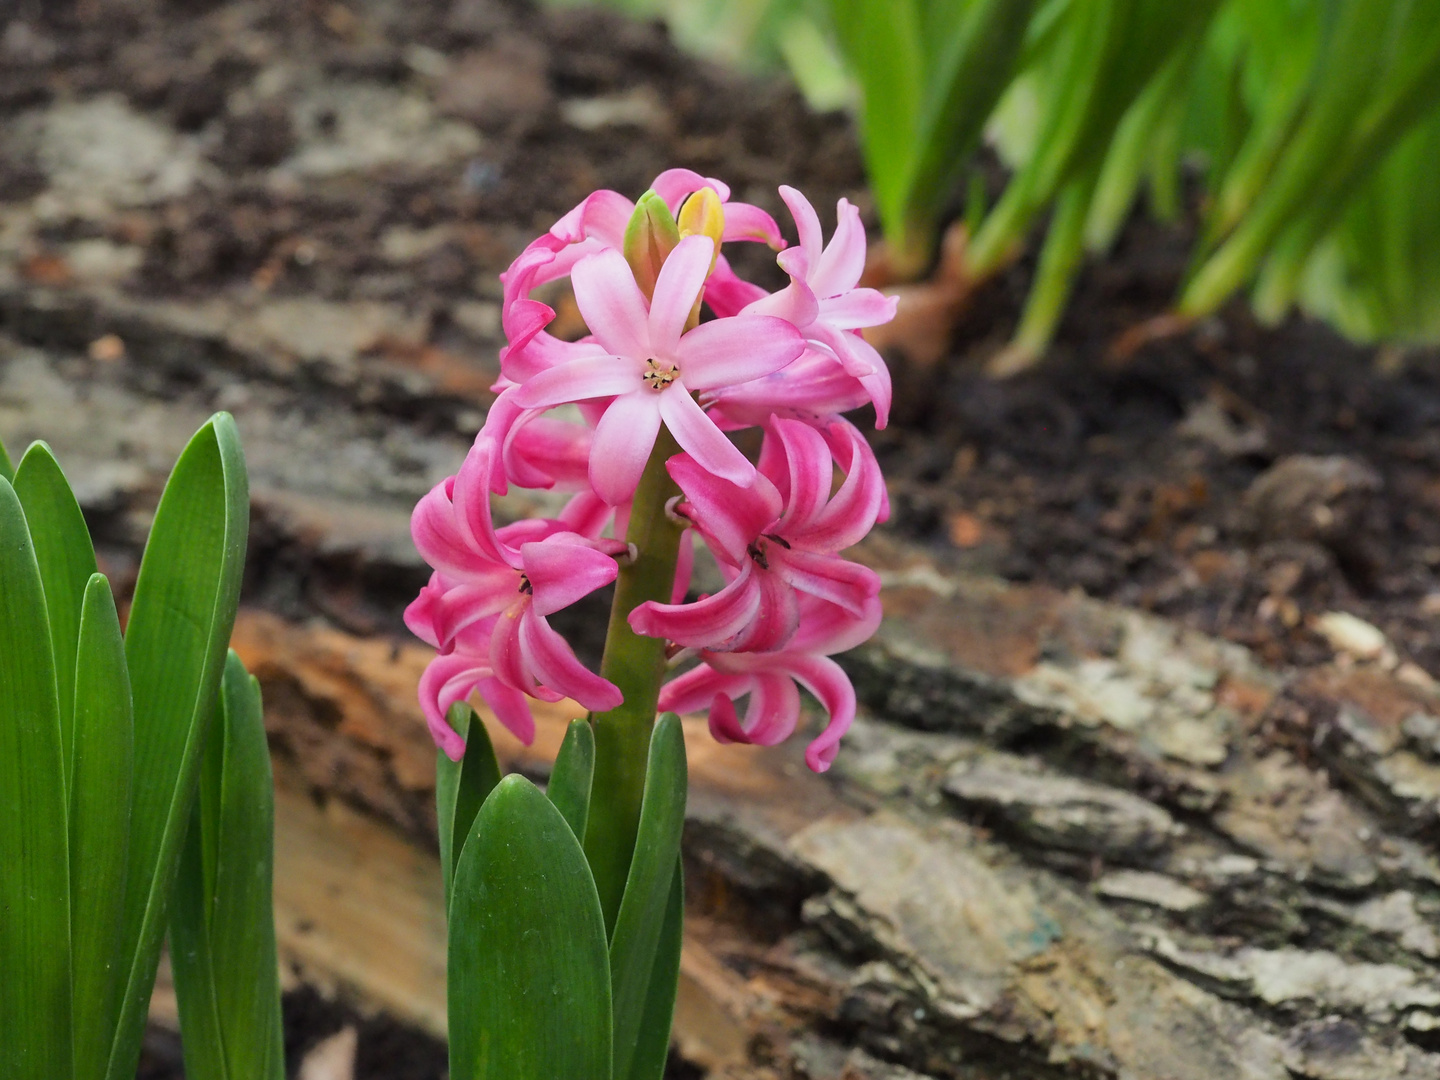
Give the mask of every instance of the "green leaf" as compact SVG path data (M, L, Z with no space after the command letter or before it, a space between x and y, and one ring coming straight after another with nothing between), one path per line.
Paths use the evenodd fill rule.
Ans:
M30 445L15 473L14 488L22 503L34 542L44 588L56 671L66 790L69 786L73 759L73 728L75 704L76 655L82 609L89 581L98 568L84 516L50 448L41 441Z
M683 908L684 896L683 869L677 860L666 906L655 961L643 1010L636 1047L629 1074L630 1080L661 1080L667 1063L673 1017L677 997L683 934Z
M0 440L0 479L4 479L8 482L13 482L14 473L14 469L3 442L3 440Z
M67 816L55 674L40 569L19 498L8 481L0 480L0 973L0 1075L9 1080L57 1080L71 1075L70 927Z
M94 1078L104 1074L114 1036L126 974L125 964L120 964L132 791L133 721L131 693L119 620L107 579L97 572L88 581L79 626L75 684L74 748L69 821L71 882L72 1000L77 1023L74 1032L75 1077Z
M578 719L571 722L556 758L546 794L570 825L577 838L584 838L587 823L594 770L595 744L593 731L587 721Z
M639 829L625 891L618 914L610 950L614 1012L615 1079L631 1078L637 1051L680 847L686 800L687 772L683 728L675 713L666 713L655 725L650 745Z
M513 775L499 782L476 817L456 868L452 902L448 976L450 1073L453 1080L607 1080L611 1075L611 1027L610 977L603 918L596 888L578 840L555 806L529 781Z
M437 780L436 787L438 834L444 892L448 908L454 872L475 817L491 791L500 780L500 770L487 729L467 703L452 704L448 717L450 724L466 743L466 749L461 762L452 762L442 750L437 753Z
M232 650L225 669L219 704L202 759L200 785L180 862L171 917L171 946L187 1076L191 1080L285 1080L276 941L272 909L274 806L273 785L259 687Z
M179 851L189 821L206 726L212 716L238 601L248 525L248 491L243 456L232 417L218 412L192 439L175 466L160 502L140 569L126 635L135 714L133 802L122 960L129 969L119 1026L107 1074L112 1080L134 1077Z

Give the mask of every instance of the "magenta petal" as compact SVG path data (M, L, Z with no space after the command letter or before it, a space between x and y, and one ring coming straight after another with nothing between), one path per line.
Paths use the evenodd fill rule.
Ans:
M511 562L510 553L502 549L495 532L490 512L490 493L499 447L482 432L469 452L456 478L452 493L455 523L459 531L469 545L483 556L496 562Z
M854 288L864 269L866 253L866 239L858 208L843 198L837 203L837 228L818 263L812 262L813 271L809 280L818 297L831 297Z
M718 316L725 318L738 314L746 306L767 295L763 289L738 277L730 266L723 253L718 258L705 288L705 301Z
M761 591L748 568L738 578L716 594L691 604L669 605L646 602L631 612L628 621L634 632L647 636L668 639L683 646L705 648L722 645L741 632L755 615L760 605Z
M811 550L836 552L849 547L863 539L873 526L884 503L885 491L884 480L877 461L854 429L845 424L853 444L850 454L850 469L843 484L826 506L802 528L804 546Z
M750 740L746 731L738 716L733 699L724 693L718 693L713 697L708 716L708 723L713 739L722 744L748 744Z
M883 611L879 597L873 597L866 601L861 614L857 616L836 605L809 595L801 596L801 624L788 646L789 651L832 655L854 648L871 638L882 621Z
M685 387L677 383L659 395L659 414L679 445L700 464L714 474L742 486L748 485L756 474L753 466L687 393ZM597 455L599 451L599 441L597 432ZM627 498L633 486L626 493Z
M562 535L542 542L524 544L520 549L524 572L533 592L531 606L536 615L543 617L569 606L590 593L614 581L618 572L618 566L613 558L582 543L567 541Z
M681 713L693 712L707 705L716 693L718 686L731 677L716 673L708 664L703 663L677 676L662 686L657 707L660 712L670 711Z
M624 701L619 689L581 664L564 638L532 610L520 618L520 635L522 650L527 666L543 686L573 699L586 709L597 711L613 709Z
M799 245L804 253L809 266L813 267L817 265L822 255L822 235L820 222L812 205L802 193L791 187L783 185L778 189L781 197L794 218L799 236Z
M667 469L687 498L687 514L704 535L717 556L738 567L746 560L746 549L758 536L775 522L781 510L780 499L773 486L761 476L750 487L742 487L714 475L688 455L676 455L667 464Z
M520 621L526 605L518 603L513 605L499 616L491 637L489 655L490 666L495 677L505 684L516 690L536 695L535 679L526 669L519 639Z
M786 509L780 523L780 530L787 538L805 531L813 520L825 507L829 499L834 472L831 452L822 435L808 425L795 420L777 419L773 425L774 436L785 446L788 468L789 489Z
M613 507L632 498L654 444L661 420L661 403L666 394L642 389L616 397L600 420L593 438L589 470L591 485L597 494Z
M639 385L642 366L633 359L603 355L573 361L536 374L516 390L516 403L527 409L552 407L557 405L622 394L633 390Z
M799 619L798 598L794 588L779 574L760 571L754 575L761 597L757 612L743 631L724 648L748 652L767 652L784 648L795 634Z
M595 339L607 350L618 355L642 359L651 354L648 328L648 305L623 255L617 250L608 248L580 260L571 272L576 304Z
M878 576L873 570L835 555L794 550L785 553L779 570L794 588L838 605L857 617L863 612L867 601L878 594L880 584Z
M480 680L476 685L475 689L505 727L523 743L528 746L534 742L535 724L528 697L521 692L506 686L494 677Z
M462 576L472 571L482 559L466 542L455 522L455 511L450 495L455 480L452 476L438 485L421 498L412 514L411 523L411 535L417 550L430 566L453 576Z
M677 356L680 369L686 385L693 390L705 390L744 382L762 377L782 368L800 355L804 348L804 340L794 326L781 319L770 316L739 315L729 319L719 319L697 326L680 339Z
M738 202L727 202L724 207L724 226L722 241L762 241L777 251L786 245L777 223L771 215L754 205Z
M823 733L810 743L806 751L807 765L817 773L825 772L833 762L841 739L853 723L856 707L856 699L853 687L843 670L833 661L825 657L791 654L786 658L792 674L810 690L830 715Z
M684 238L669 255L660 269L650 307L648 339L654 357L675 358L684 326L699 297L709 271L714 253L714 243L708 236L697 235Z
M774 746L786 740L793 732L800 716L801 703L798 689L788 674L758 673L752 677L744 725L749 743L764 746Z
M489 674L483 660L474 656L462 654L449 654L435 657L427 666L419 681L419 699L429 732L438 747L453 761L458 761L464 754L465 742L448 723L447 714L451 705L465 698L478 682Z
M587 489L573 496L559 515L559 519L568 530L592 539L597 538L609 523L615 512L613 508L591 490Z

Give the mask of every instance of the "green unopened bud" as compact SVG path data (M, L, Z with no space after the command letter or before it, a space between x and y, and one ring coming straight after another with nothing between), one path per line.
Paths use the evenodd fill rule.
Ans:
M665 260L681 239L678 227L666 204L655 191L649 190L640 198L626 229L623 242L623 254L633 273L637 283L647 298L652 298L659 271Z

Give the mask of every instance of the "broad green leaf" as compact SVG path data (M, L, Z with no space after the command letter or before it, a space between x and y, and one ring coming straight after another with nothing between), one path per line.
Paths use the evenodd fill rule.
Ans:
M103 1077L115 1031L127 969L121 958L133 758L133 718L130 686L116 606L105 576L95 573L88 581L80 621L74 686L76 702L69 829L70 840L73 1010L77 1020L74 1032L74 1064L76 1078Z
M8 482L13 482L14 469L3 442L3 440L0 440L0 479L4 479Z
M248 525L248 491L243 456L233 418L218 412L192 439L175 466L158 507L137 582L125 640L135 709L134 778L122 961L129 966L120 1023L107 1074L110 1080L127 1080L134 1076L181 844L190 819L205 731L214 709L238 601Z
M444 892L448 906L455 866L459 859L477 813L500 778L499 766L486 728L469 705L461 702L451 706L448 717L450 724L467 743L461 762L452 762L442 750L437 753L437 780L436 787L438 834Z
M476 816L457 866L451 908L448 978L450 1075L455 1080L607 1080L611 1075L611 1019L610 978L603 918L597 892L580 844L556 807L529 780L512 775L499 782Z
M682 865L677 861L664 914L664 920L643 1011L635 1053L630 1067L629 1080L660 1080L664 1073L667 1061L673 1017L677 996L683 933L684 886Z
M285 1080L276 941L272 908L274 807L273 786L259 687L232 650L226 666L215 721L208 735L201 766L200 788L180 861L170 922L172 955L188 1080Z
M592 729L587 721L578 719L571 722L556 759L546 793L570 825L577 838L584 838L588 816L594 770L595 743Z
M614 1013L614 1077L620 1080L631 1077L641 1031L680 848L686 802L687 768L682 724L674 713L666 713L656 723L651 739L639 829L630 870L611 942L610 959Z
M67 816L55 674L40 569L19 498L8 481L0 480L0 974L0 1075L9 1080L57 1080L71 1075L70 927Z
M67 791L73 762L73 735L77 642L87 586L97 567L89 532L79 506L50 448L41 441L30 445L15 473L14 488L23 505L33 538L44 587L57 680L59 711Z

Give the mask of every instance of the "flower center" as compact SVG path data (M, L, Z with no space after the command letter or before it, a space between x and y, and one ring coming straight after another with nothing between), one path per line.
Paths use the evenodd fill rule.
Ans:
M775 543L787 550L791 550L791 544L778 534L770 533L764 533L747 547L747 555L763 570L769 570L767 546L763 541L767 540Z
M653 357L647 359L645 369L641 375L642 381L653 390L660 391L668 387L679 374L678 368L667 364L662 367L662 362Z
M533 587L527 575L523 573L520 576L518 591L523 594L533 595Z

